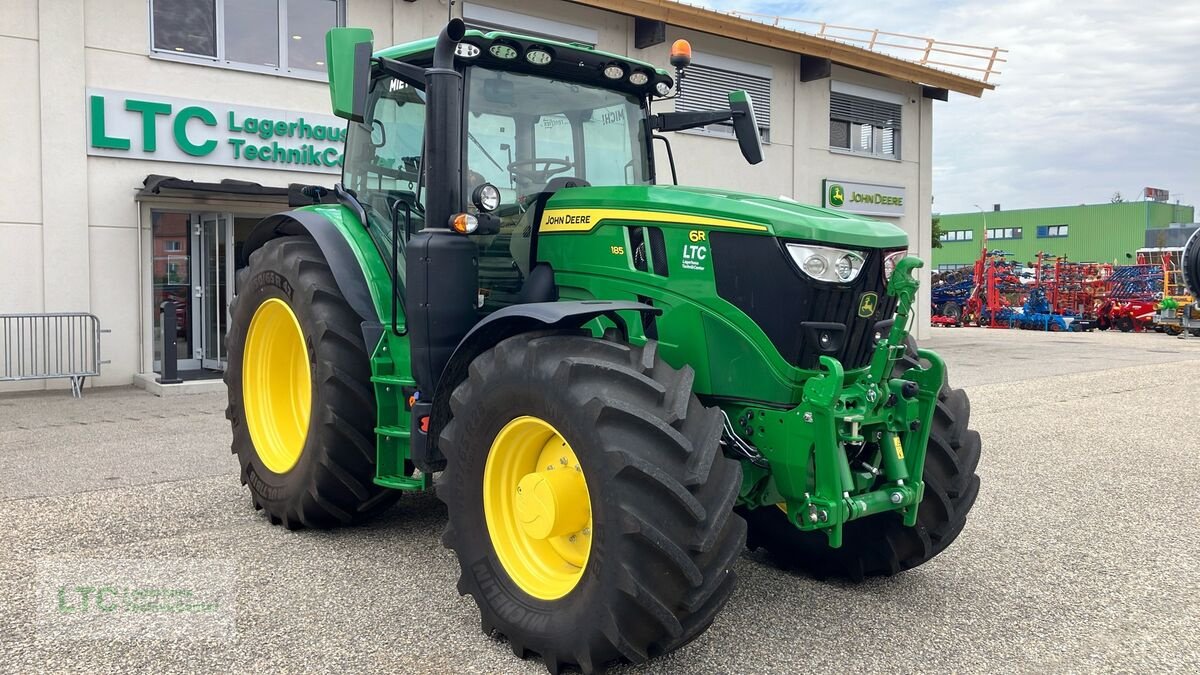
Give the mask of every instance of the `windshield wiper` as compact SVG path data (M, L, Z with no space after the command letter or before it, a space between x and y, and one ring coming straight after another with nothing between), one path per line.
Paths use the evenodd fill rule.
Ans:
M472 141L492 164L502 171L507 171L507 169L499 164L476 138L468 131L468 137L470 141Z

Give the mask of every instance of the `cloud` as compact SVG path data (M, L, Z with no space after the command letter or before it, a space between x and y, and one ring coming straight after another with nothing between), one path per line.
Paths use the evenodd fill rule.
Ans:
M934 102L934 180L935 212L974 211L973 203L1016 208L1106 202L1116 190L1127 199L1137 199L1143 186L1165 187L1185 204L1200 202L1200 55L1195 46L1200 32L1200 2L1141 4L1115 0L1046 0L985 1L896 0L885 5L826 0L708 0L708 6L809 19L932 37L945 41L1008 48L1008 63L1000 65L999 87L978 99L953 93L948 103Z

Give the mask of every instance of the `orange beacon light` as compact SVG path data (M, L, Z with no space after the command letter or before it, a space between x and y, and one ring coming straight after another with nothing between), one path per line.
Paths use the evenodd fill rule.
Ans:
M670 63L677 69L682 69L690 65L692 58L692 49L690 43L684 39L678 39L672 45L670 52Z

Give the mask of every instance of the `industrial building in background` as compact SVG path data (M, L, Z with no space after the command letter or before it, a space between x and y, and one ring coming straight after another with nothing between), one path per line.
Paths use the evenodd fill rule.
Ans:
M1065 257L1072 261L1123 264L1135 262L1138 249L1182 247L1196 227L1193 206L1154 200L1153 196L1164 196L1165 191L1147 188L1148 199L1086 205L1003 210L997 204L990 210L938 215L941 247L933 249L933 272L944 272L973 266L983 248L985 236L987 249L1005 251L1013 260L1028 262L1037 259L1039 252L1048 257Z
M216 387L227 360L225 337L241 247L254 222L287 207L286 185L338 182L344 123L330 114L324 36L331 27L370 27L379 45L400 43L437 33L452 12L473 27L557 38L668 67L666 46L682 37L696 49L682 96L655 109L706 110L736 88L751 92L765 147L761 165L730 167L727 158L737 144L729 124L671 133L680 184L743 190L878 218L898 225L909 234L912 253L930 259L933 107L954 92L976 97L993 87L1005 50L964 48L929 39L723 13L665 0L491 0L448 3L444 0L8 0L0 16L0 86L8 95L0 116L7 151L0 156L0 176L11 198L0 200L0 315L77 311L97 316L103 329L104 370L88 384L117 385L138 382L154 390L162 367L162 303L173 301L179 376L189 386L207 378ZM917 326L928 331L928 290L923 283ZM25 381L0 384L0 390L61 385ZM671 176L665 152L657 152L657 176Z

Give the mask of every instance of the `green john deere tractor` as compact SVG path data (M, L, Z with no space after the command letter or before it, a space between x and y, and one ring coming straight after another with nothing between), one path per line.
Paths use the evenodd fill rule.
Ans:
M374 52L367 29L337 28L326 37L334 113L349 120L342 181L331 189L293 185L292 210L264 219L248 238L229 338L228 411L243 483L273 524L322 528L359 522L384 510L404 491L435 488L450 513L443 540L462 566L458 589L477 601L485 633L505 636L518 656L538 653L550 669L598 670L615 661L642 661L682 646L708 628L734 588L733 564L748 543L786 565L817 575L854 578L898 573L935 557L959 535L978 491L979 436L968 428L968 397L946 384L944 362L909 339L920 260L906 256L907 236L893 225L750 194L658 184L653 153L657 133L730 122L748 162L763 158L753 106L745 92L730 93L728 110L651 113L652 105L676 92L691 49L678 42L672 53L675 77L649 64L577 45L502 32L476 33L454 19L438 37Z

